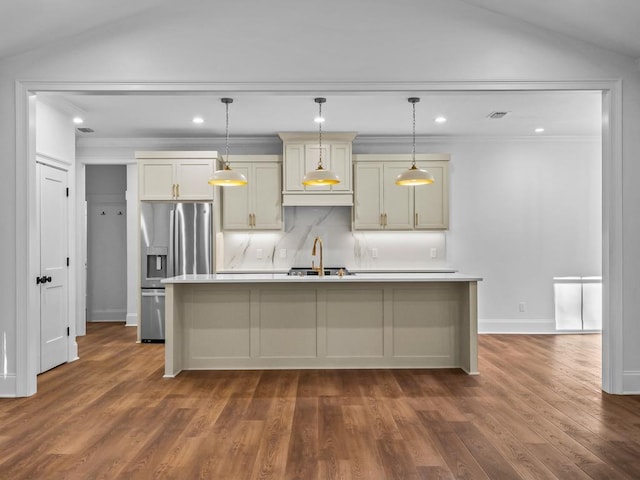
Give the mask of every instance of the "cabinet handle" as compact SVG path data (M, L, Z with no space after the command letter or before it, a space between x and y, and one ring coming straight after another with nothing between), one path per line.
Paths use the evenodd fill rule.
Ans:
M176 199L179 198L180 195L179 184L176 184Z
M420 214L416 213L415 212L414 223L414 227L417 227L419 222L419 218L418 215Z
M171 195L172 199L174 199L176 197L175 188L176 185L174 184L172 184Z
M385 212L384 217L384 226L386 227L388 224L387 219L387 215Z
M254 227L255 227L255 214L251 213L249 215L249 226Z
M384 214L381 213L380 216L379 222L380 226L384 226Z

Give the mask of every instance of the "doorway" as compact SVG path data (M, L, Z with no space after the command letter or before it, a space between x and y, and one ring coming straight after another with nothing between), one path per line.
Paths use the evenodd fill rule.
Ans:
M624 376L623 365L623 279L621 266L623 257L622 210L622 82L615 80L585 80L573 82L540 81L536 82L476 82L457 83L427 82L416 84L344 84L334 83L306 84L302 87L289 84L200 84L184 83L102 84L70 83L62 85L54 82L16 81L16 142L17 214L19 218L26 218L34 213L29 200L34 198L33 188L30 183L35 177L34 165L26 160L34 157L33 140L34 133L29 121L33 114L33 98L35 92L81 91L86 92L116 92L124 95L134 92L189 92L222 94L231 91L282 94L294 90L298 92L372 92L410 91L505 91L527 89L534 91L555 90L599 90L603 92L603 190L602 194L603 226L603 301L604 307L602 389L611 393L622 393ZM32 288L25 288L24 292L18 292L17 301L19 317L16 322L17 355L24 360L18 363L16 378L16 391L19 396L31 395L36 389L29 332L34 307L32 300L34 293ZM17 268L16 282L29 287L35 254L32 247L33 230L28 222L17 224L17 256L27 258L26 265Z
M87 272L86 305L88 322L125 322L127 311L127 246L126 165L86 165L86 184L85 188L87 205Z

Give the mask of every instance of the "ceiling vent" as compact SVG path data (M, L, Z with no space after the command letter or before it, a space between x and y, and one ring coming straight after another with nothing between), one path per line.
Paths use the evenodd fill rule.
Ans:
M495 111L486 116L488 117L486 118L495 119L501 119L508 115L511 112L505 111Z
M81 127L77 128L77 130L83 133L94 133L95 131L93 129L86 127Z

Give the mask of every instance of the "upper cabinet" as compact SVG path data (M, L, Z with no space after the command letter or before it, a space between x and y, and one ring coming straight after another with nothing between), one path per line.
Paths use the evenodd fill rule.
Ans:
M208 183L208 179L213 175L217 155L217 151L144 151L135 153L138 165L139 191L139 199L145 201L160 200L169 201L212 201L214 197L214 189Z
M410 166L411 155L354 155L354 188L355 194L353 214L353 225L356 230L441 230L448 228L448 176L449 154L421 154L415 156L418 167L426 169L434 176L434 183L427 185L415 187L399 186L395 184L396 177Z
M278 230L282 228L282 211L281 192L282 164L281 157L277 155L238 155L230 157L231 168L245 175L248 181L247 186L237 187L221 187L222 205L222 230Z
M279 133L280 137L283 141L283 206L348 205L353 205L352 160L352 142L356 135L352 132L343 133L323 132L322 155L323 167L336 173L341 180L339 184L328 186L306 186L301 183L306 173L316 169L320 156L319 138L317 133Z

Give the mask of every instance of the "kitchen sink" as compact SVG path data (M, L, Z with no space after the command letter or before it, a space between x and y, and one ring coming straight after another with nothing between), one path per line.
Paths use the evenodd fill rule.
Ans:
M294 267L289 270L288 275L293 276L319 276L320 272L311 268L307 267ZM353 275L355 274L350 272L344 267L324 267L324 276L338 276L342 274L343 275Z

